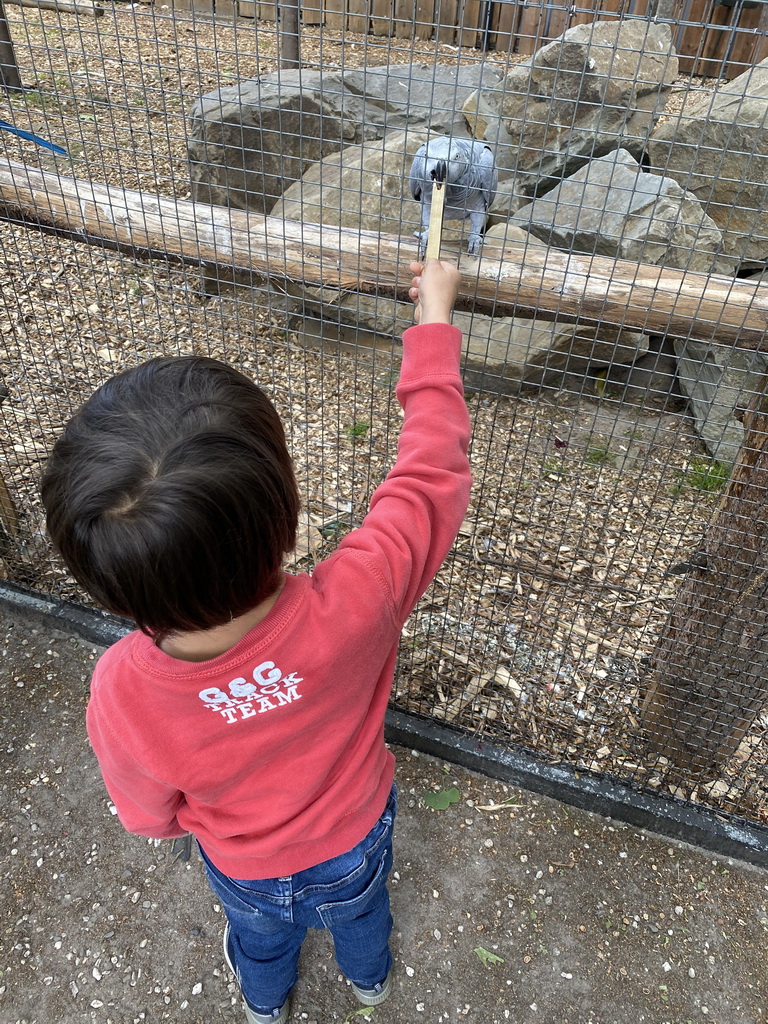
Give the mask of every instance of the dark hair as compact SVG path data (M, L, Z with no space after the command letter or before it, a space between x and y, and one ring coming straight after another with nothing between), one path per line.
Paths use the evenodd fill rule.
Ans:
M300 499L281 421L268 397L242 373L217 360L201 357L159 357L115 376L98 389L69 422L54 448L41 481L50 537L78 583L105 609L133 619L143 631L160 638L170 633L211 629L249 610L277 589L283 555L294 548Z

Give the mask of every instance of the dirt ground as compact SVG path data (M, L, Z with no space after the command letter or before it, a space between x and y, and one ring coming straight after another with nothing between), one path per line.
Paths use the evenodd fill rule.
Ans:
M392 892L394 917L395 989L388 1003L372 1010L359 1007L335 967L327 935L311 932L305 946L291 1021L312 1024L412 1024L457 1021L494 1024L765 1024L768 1001L768 873L582 812L404 749L396 749L401 801ZM0 701L3 735L0 876L0 1019L11 1024L134 1024L169 1021L185 1024L227 1024L244 1021L237 989L222 960L222 914L210 893L196 852L188 863L175 857L172 847L125 834L110 809L83 727L88 678L100 648L11 606L0 606ZM426 806L424 794L456 788L460 798L442 811Z

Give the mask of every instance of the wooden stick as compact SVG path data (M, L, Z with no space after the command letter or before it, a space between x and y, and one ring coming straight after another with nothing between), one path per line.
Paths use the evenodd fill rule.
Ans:
M445 197L445 189L443 183L435 182L433 186L427 246L425 256L425 262L431 259L439 259L442 238L443 220Z
M199 264L210 263L263 275L277 282L283 279L349 291L398 296L406 302L411 281L412 239L378 232L296 222L102 184L32 168L0 157L0 218L27 220L87 242ZM481 259L461 255L459 265L464 272L459 302L465 307L495 316L525 316L605 324L753 350L768 351L768 286L719 275L690 272L556 250L530 244L524 249L486 250Z

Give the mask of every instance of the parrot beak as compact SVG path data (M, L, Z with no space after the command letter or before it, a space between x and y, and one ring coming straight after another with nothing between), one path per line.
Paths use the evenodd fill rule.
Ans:
M438 183L444 183L447 177L447 163L443 160L437 160L431 172L431 178Z

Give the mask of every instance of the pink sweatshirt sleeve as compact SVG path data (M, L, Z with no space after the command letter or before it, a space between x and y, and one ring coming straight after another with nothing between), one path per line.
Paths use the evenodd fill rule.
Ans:
M436 574L455 539L468 507L471 477L467 453L470 434L470 425L459 368L462 335L458 328L437 323L409 328L403 336L403 359L396 393L405 413L395 465L371 498L370 510L360 529L346 536L338 550L353 548L367 552L384 578L396 620L403 623Z

